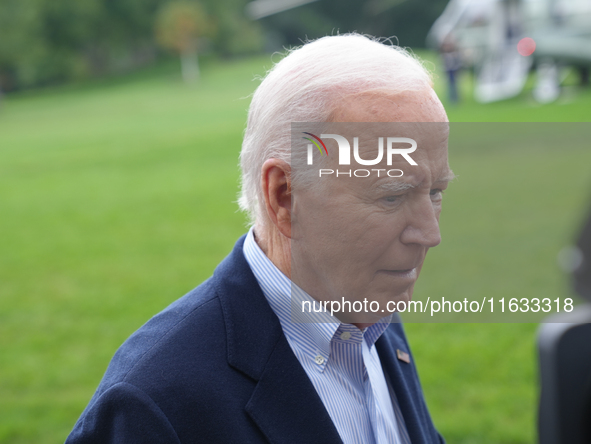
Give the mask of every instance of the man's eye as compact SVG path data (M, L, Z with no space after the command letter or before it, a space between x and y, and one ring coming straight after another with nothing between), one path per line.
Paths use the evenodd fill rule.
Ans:
M388 196L384 198L385 201L389 203L393 203L399 200L400 196Z
M440 201L442 198L443 194L443 190L439 189L434 189L430 191L430 193L431 199L434 201Z

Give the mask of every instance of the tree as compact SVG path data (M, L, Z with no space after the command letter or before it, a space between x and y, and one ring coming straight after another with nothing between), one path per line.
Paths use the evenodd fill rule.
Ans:
M156 40L157 18L168 31L162 33L161 45L182 54L186 79L196 78L198 74L196 57L198 38L206 34L211 40L210 49L223 57L256 52L261 49L263 40L260 23L247 20L243 13L247 0L0 0L0 89L8 91L124 73L149 65L161 55ZM176 9L182 11L175 14L181 18L180 33L174 19L172 25L166 25L167 15L176 15L169 10ZM211 22L215 22L216 35L214 37ZM184 6L174 6L170 4L184 2ZM170 36L170 28L176 31Z
M158 42L164 47L179 53L181 61L182 73L182 77L186 83L191 83L197 80L199 76L199 71L197 54L198 44L198 39L208 33L210 28L206 14L200 4L195 2L177 1L173 1L163 5L156 18L156 37Z

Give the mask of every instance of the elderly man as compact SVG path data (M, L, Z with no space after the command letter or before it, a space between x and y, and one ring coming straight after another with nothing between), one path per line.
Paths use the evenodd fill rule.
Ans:
M116 353L100 385L66 442L70 443L324 443L443 443L430 418L407 342L395 312L398 303L409 301L428 249L441 242L438 225L442 193L452 176L447 163L447 116L422 65L404 51L356 34L321 38L291 52L270 71L253 96L242 151L242 192L240 204L252 217L254 227L238 241L232 253L218 266L211 278L153 318L126 341ZM324 303L325 311L304 310L305 302ZM369 302L372 309L352 310L345 303L361 304ZM356 169L346 151L353 140L353 158L364 167ZM383 123L394 122L396 134L384 134ZM342 302L338 309L329 304Z

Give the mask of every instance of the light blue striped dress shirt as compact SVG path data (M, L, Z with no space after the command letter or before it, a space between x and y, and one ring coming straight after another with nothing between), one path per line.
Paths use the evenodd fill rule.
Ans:
M293 322L291 306L292 298L311 301L310 296L297 287L271 262L255 241L253 229L250 229L244 244L244 255L273 311L278 317L285 335L295 355L311 381L345 444L372 444L411 443L393 391L385 376L374 344L388 326L390 317L361 331L355 325L342 323L329 313L314 313L314 322L301 322L307 314L293 313L297 319Z

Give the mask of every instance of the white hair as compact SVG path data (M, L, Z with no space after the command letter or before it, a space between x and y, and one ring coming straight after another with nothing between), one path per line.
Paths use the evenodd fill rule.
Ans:
M360 34L346 34L320 38L291 51L271 69L255 92L249 109L247 125L241 151L242 186L239 202L240 208L249 214L251 221L265 224L266 214L261 185L261 168L266 160L272 158L282 159L290 165L291 131L291 122L329 122L344 97L369 92L378 92L393 95L408 91L421 91L432 86L431 76L418 59L404 49Z

